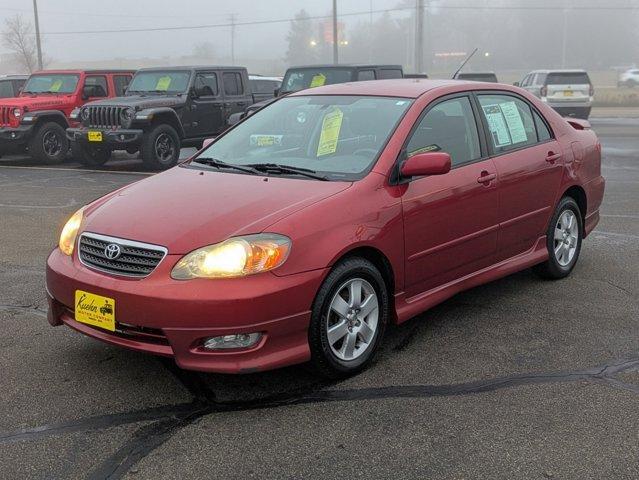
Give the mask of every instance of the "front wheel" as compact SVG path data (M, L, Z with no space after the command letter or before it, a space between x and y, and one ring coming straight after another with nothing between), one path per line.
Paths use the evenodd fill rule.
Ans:
M180 150L180 139L175 129L169 125L158 125L151 130L143 139L142 152L143 161L147 167L154 169L167 169L176 165L179 158Z
M311 323L309 330L309 341L312 365L320 373L330 378L341 378L360 372L370 364L380 344L389 316L389 295L382 275L374 265L365 259L355 257L343 261L335 266L322 285L313 304Z
M73 141L71 148L73 157L73 158L84 165L90 167L99 167L105 164L111 157L111 151L104 147L85 146Z
M583 230L582 216L579 207L572 197L564 197L559 203L551 220L547 233L547 246L549 257L547 261L534 267L534 271L543 278L554 279L559 279L567 277L576 265L581 249Z
M62 163L66 158L69 148L69 142L66 136L64 128L59 124L55 122L49 122L42 125L35 133L28 146L30 155L35 159L45 164L55 164Z

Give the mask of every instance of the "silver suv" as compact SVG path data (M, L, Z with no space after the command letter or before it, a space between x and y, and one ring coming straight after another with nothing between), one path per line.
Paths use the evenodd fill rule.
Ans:
M536 70L525 76L519 86L534 94L562 115L586 119L589 117L593 101L594 89L587 72L583 70Z

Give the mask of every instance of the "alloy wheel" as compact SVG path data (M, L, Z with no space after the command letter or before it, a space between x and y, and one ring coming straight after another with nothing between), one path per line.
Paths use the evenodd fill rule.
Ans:
M555 258L559 264L563 267L569 266L575 256L578 244L579 234L579 228L578 221L575 214L572 210L565 210L559 217L554 232L554 252Z
M43 149L46 155L50 157L53 157L60 153L62 147L62 143L60 138L58 134L54 131L47 131L42 138L43 145Z
M347 281L336 292L329 306L326 325L328 343L334 355L339 359L345 361L353 360L364 354L372 344L378 327L379 303L376 291L368 281L360 278L355 278Z
M163 162L169 161L173 158L175 151L175 145L173 140L169 134L165 133L161 133L157 138L155 142L155 149L156 157Z

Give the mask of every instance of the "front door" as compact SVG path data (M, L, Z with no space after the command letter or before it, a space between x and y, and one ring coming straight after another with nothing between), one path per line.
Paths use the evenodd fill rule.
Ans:
M539 238L544 235L554 207L555 196L561 182L563 173L563 153L560 145L553 137L547 124L530 104L519 97L511 94L487 94L478 94L482 116L489 134L489 148L492 153L500 184L499 191L500 210L499 215L500 230L499 241L499 259L505 259L531 249Z
M402 198L405 239L406 265L405 274L407 296L411 297L445 284L490 265L496 252L498 235L498 184L495 167L491 159L485 158L485 151L481 148L476 119L476 113L472 107L470 98L464 95L444 100L429 109L419 122L406 147L406 155L432 151L440 151L450 153L452 161L452 170L446 175L421 177L411 180Z
M239 72L232 71L222 72L224 92L224 103L227 117L235 113L239 113L244 112L248 104L247 98L249 86L244 84L242 76Z
M190 107L188 127L184 126L188 137L204 137L218 135L225 127L223 105L223 99L218 84L218 78L216 72L198 72L195 77L193 87L194 95L191 101Z

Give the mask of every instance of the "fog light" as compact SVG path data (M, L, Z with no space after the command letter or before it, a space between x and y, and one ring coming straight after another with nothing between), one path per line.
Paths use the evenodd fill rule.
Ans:
M11 132L11 138L14 139L16 138L16 134L15 132Z
M262 335L261 333L252 333L248 334L234 334L207 338L204 343L204 348L211 350L232 349L247 348L256 344L260 339Z

